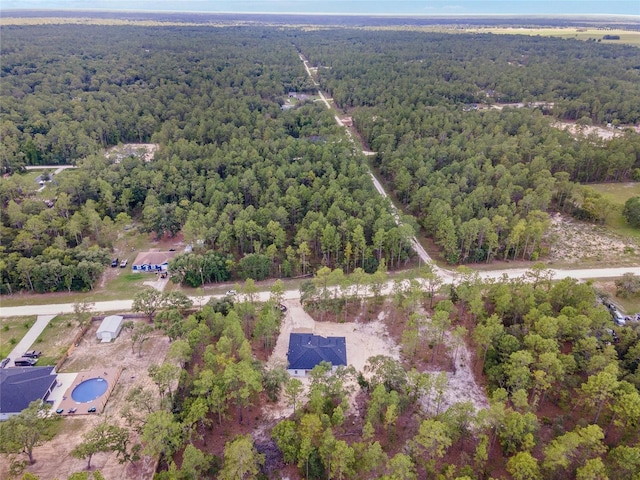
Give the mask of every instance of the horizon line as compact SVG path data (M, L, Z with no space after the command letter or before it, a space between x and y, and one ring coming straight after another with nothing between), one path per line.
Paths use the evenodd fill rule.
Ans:
M221 15L274 15L297 16L352 16L375 17L393 17L397 18L416 17L442 17L446 18L457 17L494 17L533 18L565 18L620 17L640 20L640 15L633 14L611 13L555 13L551 14L533 13L419 13L368 13L346 12L304 12L240 11L213 11L191 10L142 10L128 9L54 8L50 9L42 8L17 8L3 9L0 5L0 12L57 12L66 13L71 12L86 13L138 13L161 14L198 14Z

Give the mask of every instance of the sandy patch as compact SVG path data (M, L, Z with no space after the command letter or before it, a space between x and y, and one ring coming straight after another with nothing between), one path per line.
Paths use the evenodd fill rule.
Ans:
M605 227L579 221L557 213L550 216L551 224L546 239L549 246L549 258L550 262L577 263L605 263L609 265L613 265L630 260L637 260L638 244L632 239L619 236L609 231Z
M143 159L143 161L148 162L152 161L155 154L159 146L158 144L132 143L125 144L119 145L110 148L105 151L105 156L116 164L121 162L125 158L132 156L135 156Z
M345 322L347 323L316 322L302 307L298 300L289 300L284 302L288 309L284 319L276 345L272 354L267 363L269 367L277 365L287 365L287 355L290 332L309 332L326 337L331 336L345 337L347 350L347 363L358 371L363 371L368 358L378 355L385 355L399 360L399 349L387 331L382 318L367 323ZM275 404L264 405L263 414L266 419L275 420L285 418L293 413L293 409L288 406L283 394L280 401ZM350 403L355 409L355 403L354 399L359 387L355 384L348 386L352 394L353 399ZM309 378L299 378L307 388L309 384Z
M588 125L581 125L571 122L564 122L554 121L551 125L556 128L567 131L574 137L595 135L601 139L606 140L610 140L616 137L625 135L624 132L627 127L625 126L618 128L611 126L612 127L607 127ZM637 127L628 127L637 132L638 132Z
M377 355L387 355L397 360L401 359L398 345L388 334L384 321L385 312L381 312L376 321L365 323L350 322L346 323L317 322L305 312L298 301L291 300L286 302L288 308L276 346L268 362L268 366L285 365L290 333L296 331L303 331L325 336L342 336L346 337L347 353L347 363L363 373L365 364L370 357ZM487 398L483 389L476 383L472 369L471 355L466 345L458 348L455 372L446 372L448 384L440 403L440 411L444 411L455 403L471 401L477 410L489 407ZM264 418L271 421L287 418L293 411L282 394L278 403L263 406ZM360 388L356 383L348 386L351 392L350 413L357 416L355 397ZM430 399L424 399L424 403L434 407L435 392ZM299 378L307 388L309 384L309 378ZM430 371L435 377L440 371Z
M472 402L477 411L489 407L487 396L485 391L476 383L473 371L472 357L467 345L464 345L458 348L455 368L455 372L446 372L448 379L447 389L445 390L440 411L444 411L453 405L457 403L468 401ZM451 343L451 335L446 333L447 343Z

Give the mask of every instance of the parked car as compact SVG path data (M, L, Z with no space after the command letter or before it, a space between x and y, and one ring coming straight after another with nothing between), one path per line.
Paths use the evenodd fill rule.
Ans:
M20 357L14 361L14 365L17 366L34 366L37 362L37 358L25 357Z
M111 267L116 268L114 267L118 267L119 261L119 260L120 259L117 258L113 259L111 263Z
M120 262L120 268L125 268L127 266L128 260L129 259L125 259Z
M624 317L618 310L612 312L612 315L613 319L617 325L621 326L625 326L626 325L626 321Z
M282 313L285 313L287 311L287 307L284 305L278 302L277 307Z
M10 358L8 357L4 359L0 362L0 368L5 368L8 363L10 362Z
M226 293L227 296L233 296L237 295L237 291L235 290L228 290Z
M39 351L31 350L32 351L28 351L23 354L23 357L33 358L37 358L41 356L43 352Z

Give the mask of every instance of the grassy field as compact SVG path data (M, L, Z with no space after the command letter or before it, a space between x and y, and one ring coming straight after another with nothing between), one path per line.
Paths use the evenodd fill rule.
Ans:
M573 27L553 28L515 28L493 27L487 27L483 28L472 28L464 30L470 32L502 34L557 37L567 39L573 39L585 41L593 40L608 44L626 44L636 46L640 46L640 31L635 31L612 29L590 28L586 29ZM603 35L618 35L621 40L603 40Z
M605 196L616 204L622 207L628 199L634 196L640 196L640 182L628 182L626 183L611 183L589 184L588 186Z
M34 316L29 316L27 317L13 317L2 319L0 321L0 359L4 358L12 351L15 346L24 336L30 327L35 323L36 317Z
M51 320L51 321L34 343L32 349L42 351L42 355L38 361L38 366L54 365L67 349L78 328L72 314L60 315ZM11 317L0 320L0 358L5 358L13 349L18 342L22 339L29 329L35 322L36 316L28 316L26 317Z
M68 314L64 315L59 315L52 319L33 345L33 349L42 351L42 355L38 361L38 366L42 366L55 365L56 363L68 349L73 338L79 330L73 314Z
M610 214L606 221L606 225L614 231L619 234L635 238L640 240L640 229L635 228L628 225L622 215L622 211L625 203L628 199L634 196L640 196L640 183L636 182L628 182L626 183L611 183L589 184L588 186L596 191L614 203L616 210Z

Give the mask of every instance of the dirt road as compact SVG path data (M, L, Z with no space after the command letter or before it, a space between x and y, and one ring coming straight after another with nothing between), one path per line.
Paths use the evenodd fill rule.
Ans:
M553 275L553 279L558 280L566 278L586 279L603 278L617 278L626 273L631 273L640 276L640 267L619 267L615 268L583 269L570 269L566 270L550 269ZM0 307L0 318L20 316L43 315L55 315L73 312L74 303L65 303L65 304L31 305L12 307ZM96 312L131 311L133 299L95 302L92 311ZM513 278L523 277L528 269L519 268L484 272L479 273L481 279L500 279L504 277ZM458 274L454 271L438 268L437 272L445 283L450 283L458 278ZM300 298L300 290L288 290L284 292L284 300L296 300ZM192 299L196 303L205 303L212 298L220 298L224 295L211 295ZM260 292L258 295L259 301L268 301L270 292ZM390 294L393 283L389 280L383 290L382 294Z

